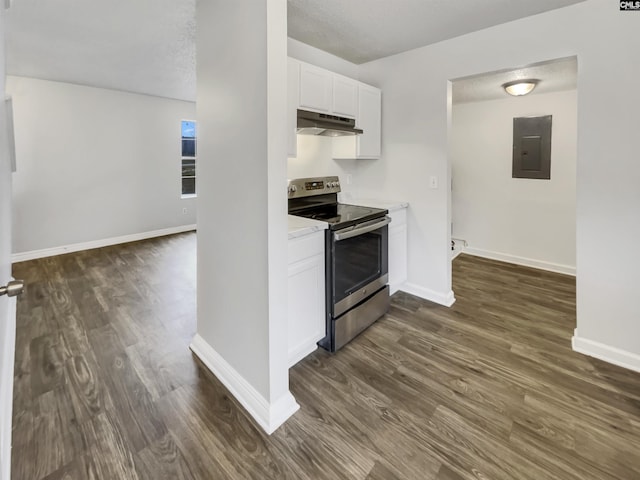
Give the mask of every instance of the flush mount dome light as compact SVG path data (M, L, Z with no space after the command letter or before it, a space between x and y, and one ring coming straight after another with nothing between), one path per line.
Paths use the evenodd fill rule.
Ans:
M517 80L505 83L502 86L509 95L516 96L522 96L530 93L536 86L539 80L535 79L524 79L522 80Z

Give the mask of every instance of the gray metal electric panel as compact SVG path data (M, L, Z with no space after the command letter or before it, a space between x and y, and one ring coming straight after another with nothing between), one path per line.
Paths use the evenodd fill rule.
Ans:
M513 125L513 153L512 178L546 179L550 179L551 143L552 115L536 117L522 117L514 118Z

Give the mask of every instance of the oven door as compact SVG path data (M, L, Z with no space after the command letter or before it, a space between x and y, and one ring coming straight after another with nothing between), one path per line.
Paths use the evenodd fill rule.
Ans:
M388 283L388 225L392 219L386 216L344 229L334 231L331 236L331 260L330 271L332 300L329 305L333 318L338 317L351 308L375 293Z

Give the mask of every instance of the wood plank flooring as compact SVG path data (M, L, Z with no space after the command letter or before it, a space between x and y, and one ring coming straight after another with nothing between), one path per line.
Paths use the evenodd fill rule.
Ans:
M569 343L575 323L575 282L573 278L461 255L454 261L453 276L457 302L450 310L403 293L394 295L389 313L335 356L318 350L290 370L290 385L302 409L270 437L263 433L225 389L190 353L188 345L195 332L195 234L191 233L15 264L14 275L27 281L27 290L19 300L15 380L12 470L14 480L311 479L424 479L447 480L483 479L640 480L640 375L572 352Z

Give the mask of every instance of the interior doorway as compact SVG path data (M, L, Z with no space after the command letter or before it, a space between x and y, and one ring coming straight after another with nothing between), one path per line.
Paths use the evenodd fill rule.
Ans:
M577 119L577 57L570 57L503 71L491 72L452 80L452 94L449 159L452 179L451 195L452 258L461 252L478 256L575 276ZM548 179L516 178L513 168L514 148L514 118L539 117L551 115L551 173ZM503 87L506 83L522 79L534 80L534 90L527 95L510 96Z

